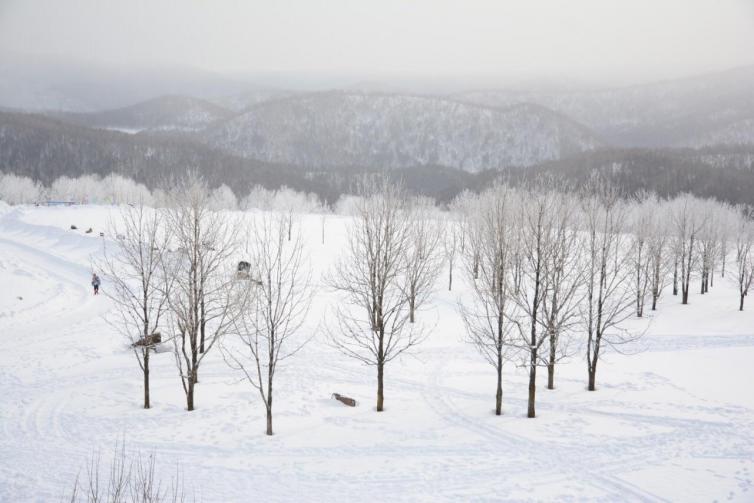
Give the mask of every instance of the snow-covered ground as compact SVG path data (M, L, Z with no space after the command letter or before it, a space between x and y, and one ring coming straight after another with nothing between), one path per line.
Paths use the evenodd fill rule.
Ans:
M526 374L512 365L505 371L503 417L494 416L494 372L463 339L463 327L454 307L465 286L459 280L454 292L445 291L442 277L431 305L418 315L432 330L431 337L413 353L387 365L385 413L374 412L375 372L326 346L320 328L335 297L321 286L301 335L315 338L276 375L275 436L265 437L263 406L257 394L224 364L219 352L211 353L201 368L196 411L188 413L171 352L156 354L152 361L152 410L141 410L141 373L126 343L102 318L112 307L105 296L93 297L90 291L91 257L103 247L98 232L105 229L112 207L41 208L0 206L0 501L59 501L97 449L104 457L123 438L129 450L156 454L159 473L167 480L179 463L189 489L201 501L488 501L493 500L754 501L754 303L740 314L734 285L718 276L709 295L692 294L689 307L667 293L651 321L630 321L645 337L624 356L613 352L600 364L597 392L585 391L586 368L580 355L557 368L556 391L545 390L546 372L540 372L537 419L526 419ZM343 246L345 217L328 217L326 245L319 244L320 216L303 217L308 249L318 283ZM351 409L329 398L334 391L355 397L360 405Z

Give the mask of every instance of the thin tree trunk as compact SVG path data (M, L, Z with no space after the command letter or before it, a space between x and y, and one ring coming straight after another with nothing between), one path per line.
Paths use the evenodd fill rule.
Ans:
M498 417L502 414L502 398L503 394L502 387L502 355L498 352L497 373L497 377L496 400L496 407L495 412Z
M273 435L272 422L272 413L271 406L267 406L266 419L266 435L271 436Z
M410 287L409 306L409 319L410 323L415 323L415 311L416 293L415 288L413 285Z
M205 329L206 325L205 314L205 301L202 295L201 303L201 307L200 330L200 353L204 353L205 349Z
M674 260L673 286L673 295L676 296L678 295L678 263L677 256Z
M588 378L588 391L595 391L596 389L595 383L596 381L596 363L593 368L589 369Z
M149 409L151 405L150 402L150 397L149 374L149 349L147 348L144 354L143 374L144 380L144 409Z
M195 381L193 377L193 373L188 377L187 396L186 394L187 400L187 411L194 411L194 385Z
M740 296L740 300L739 311L743 311L745 294L741 294Z
M383 411L384 397L383 391L384 389L383 383L384 377L384 361L379 361L377 365L377 379L378 383L377 396L377 411L379 412Z
M528 394L528 406L527 417L532 418L536 417L535 410L536 379L537 357L537 352L536 348L531 350L530 370Z
M449 274L448 291L452 291L453 275L453 266L451 261L449 269Z
M551 331L550 336L550 344L549 359L547 367L548 373L548 382L547 389L554 390L554 377L556 358L556 340L555 336L554 331Z

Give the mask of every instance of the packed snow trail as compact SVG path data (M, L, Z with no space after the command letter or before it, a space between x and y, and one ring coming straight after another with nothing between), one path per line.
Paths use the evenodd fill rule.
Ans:
M693 313L667 295L635 356L609 355L601 365L597 392L585 392L585 367L579 356L557 368L556 391L545 390L545 371L538 387L538 419L525 419L527 372L510 366L504 374L504 417L494 417L494 371L466 344L454 305L464 283L450 294L439 287L432 309L419 313L432 327L432 338L412 356L391 362L386 371L386 412L374 412L374 371L340 355L323 343L318 327L334 299L322 289L305 328L317 337L280 372L275 413L276 436L265 437L262 405L256 393L225 365L219 353L209 354L197 392L198 410L188 414L170 352L152 357L152 410L141 410L141 375L127 344L102 317L113 308L105 295L93 297L89 283L92 259L103 247L97 231L105 227L111 212L107 207L74 208L16 208L0 214L0 448L0 501L60 501L94 452L107 460L115 443L125 438L128 450L156 454L159 475L169 476L179 463L189 488L202 501L297 500L348 501L458 501L566 499L579 500L664 501L753 500L754 488L754 397L749 388L754 379L754 315L735 311L735 290L720 283L704 298L692 297ZM307 226L315 277L328 268L344 239L342 220L334 218L326 246L319 245L316 221ZM354 396L361 403L354 409L330 399L332 391ZM96 229L90 236L69 229L70 223Z

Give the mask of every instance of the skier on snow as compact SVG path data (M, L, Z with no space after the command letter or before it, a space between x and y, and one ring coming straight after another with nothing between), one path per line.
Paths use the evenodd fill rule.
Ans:
M98 295L99 287L101 282L100 279L96 273L93 273L91 284L93 287L94 291L94 295Z

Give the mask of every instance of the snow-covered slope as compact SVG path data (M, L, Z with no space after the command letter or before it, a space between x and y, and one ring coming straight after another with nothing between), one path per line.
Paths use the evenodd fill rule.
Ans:
M114 309L105 296L92 297L88 283L92 258L101 250L102 238L69 230L70 224L103 230L114 213L111 207L0 208L0 436L0 501L63 501L78 474L85 478L87 458L100 451L104 463L116 442L125 439L127 449L155 455L159 479L167 480L179 467L190 495L203 502L280 501L534 501L751 501L754 490L754 396L750 389L754 376L754 304L740 314L732 278L715 276L714 286L706 296L691 294L691 305L681 306L676 298L665 294L656 314L645 321L631 320L633 328L647 331L638 344L610 354L600 365L597 392L585 392L585 364L578 354L557 367L556 390L546 391L540 380L537 420L525 418L527 372L510 364L504 375L504 416L494 417L494 371L463 339L456 301L471 287L459 277L452 293L441 286L416 321L431 330L431 337L412 354L391 362L386 369L386 412L374 412L375 371L343 356L328 345L320 325L336 299L319 281L342 250L348 218L328 217L325 246L319 242L320 216L304 216L301 223L318 293L301 334L313 340L276 373L275 437L264 436L264 409L257 394L227 367L218 351L208 352L197 394L197 410L188 414L170 351L151 357L152 410L140 409L141 379L132 351L102 317ZM357 398L359 406L349 409L329 397L335 391Z
M194 131L202 129L215 122L230 117L234 112L209 102L194 97L170 95L156 98L118 109L92 113L77 114L69 113L53 114L59 118L90 127L118 130L128 132L136 132L144 130L157 131Z
M369 166L391 168L427 165L437 165L460 168L471 172L508 166L526 166L597 148L602 143L583 126L540 106L528 105L499 109L465 104L437 98L400 95L368 94L349 92L330 92L305 95L261 104L238 116L210 128L201 135L209 144L235 154L267 161L310 167L335 166Z
M754 65L728 71L682 79L615 89L560 92L489 90L460 93L452 97L460 100L494 106L508 106L524 103L535 103L550 108L586 125L611 143L623 146L663 146L686 145L701 146L721 144L737 144L744 140L750 142L754 134Z

